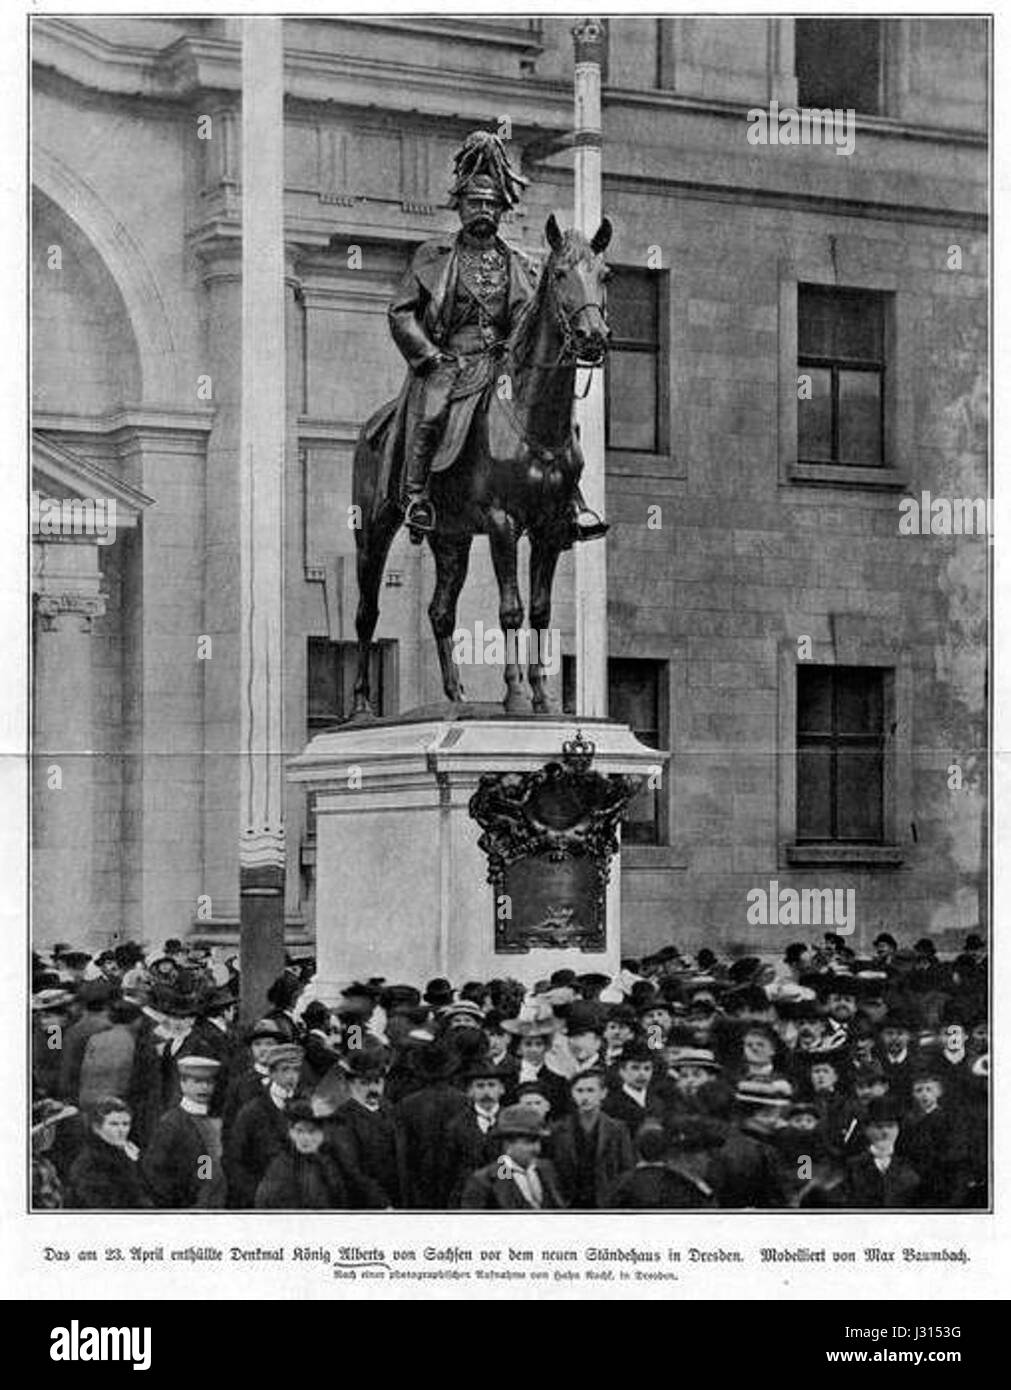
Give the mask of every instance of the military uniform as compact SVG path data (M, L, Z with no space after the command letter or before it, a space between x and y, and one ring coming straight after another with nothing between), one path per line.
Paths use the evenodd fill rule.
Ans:
M465 443L483 389L491 381L497 354L523 308L535 296L537 276L533 261L496 236L484 250L468 245L462 235L452 239L437 238L420 246L388 309L390 331L410 370L399 400L399 425L390 431L387 468L394 469L396 450L405 446L405 495L425 486L430 471L438 473L452 465Z
M391 333L411 372L394 407L384 407L365 426L365 438L377 447L385 432L378 496L395 498L402 459L404 477L399 493L412 541L435 529L436 516L427 491L429 475L450 468L465 445L476 409L493 377L496 362L521 312L536 292L537 274L530 260L495 234L502 212L516 204L525 179L511 168L500 139L481 130L470 135L456 155L452 205L459 210L463 229L454 240L432 239L419 249L388 310ZM573 539L603 535L607 527L578 496L573 509Z

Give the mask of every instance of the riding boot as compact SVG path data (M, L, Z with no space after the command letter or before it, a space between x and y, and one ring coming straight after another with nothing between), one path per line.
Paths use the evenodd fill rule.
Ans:
M410 448L406 464L405 493L404 497L405 521L413 543L419 544L425 535L435 530L436 517L434 507L428 495L428 480L431 461L438 445L441 433L441 420L432 421L421 419L416 422L411 437Z

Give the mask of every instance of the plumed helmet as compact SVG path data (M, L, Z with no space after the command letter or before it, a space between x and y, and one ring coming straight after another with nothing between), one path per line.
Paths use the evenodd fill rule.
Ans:
M528 181L512 167L501 139L492 132L477 130L468 135L454 157L454 181L450 191L451 206L455 208L466 191L475 187L495 193L507 210L517 204Z

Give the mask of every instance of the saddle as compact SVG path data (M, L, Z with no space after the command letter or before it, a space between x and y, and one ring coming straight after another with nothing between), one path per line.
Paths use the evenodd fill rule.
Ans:
M487 409L494 386L497 361L488 353L461 359L460 369L450 395L450 404L441 440L430 465L433 476L448 469L457 461L465 446L478 408ZM391 501L398 501L402 495L405 471L407 406L411 390L422 383L413 378L399 398L386 403L369 418L363 429L363 439L383 460L383 471L386 476L382 494Z

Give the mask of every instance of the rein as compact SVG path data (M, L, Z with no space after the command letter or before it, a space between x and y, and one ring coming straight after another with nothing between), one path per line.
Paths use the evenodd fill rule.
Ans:
M547 306L561 335L558 357L554 362L532 361L524 365L542 371L571 370L575 373L580 367L587 371L586 387L581 393L574 387L573 400L583 400L588 396L592 383L594 370L603 370L603 358L592 362L580 359L574 345L573 326L580 315L591 309L597 309L603 316L603 304L587 300L568 315L563 312L554 290L553 280L548 279L546 285ZM505 399L499 398L499 403L521 441L531 448L532 452L543 461L549 462L565 452L568 446L567 440L560 446L550 447L536 440L523 425L514 409Z

